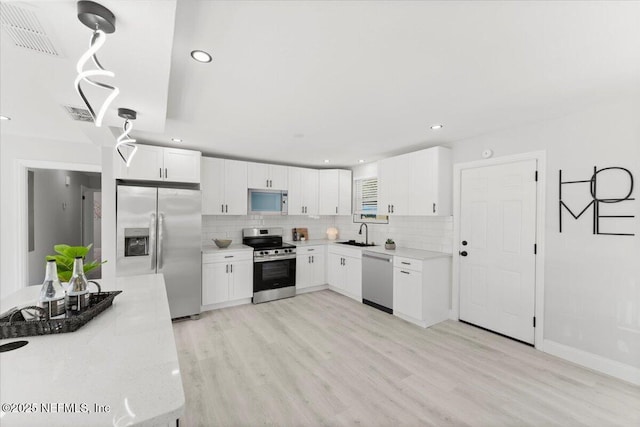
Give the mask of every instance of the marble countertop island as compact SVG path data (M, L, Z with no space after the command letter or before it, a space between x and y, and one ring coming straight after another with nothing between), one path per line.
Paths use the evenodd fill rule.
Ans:
M115 299L112 306L75 332L69 333L1 340L0 345L25 339L29 344L16 350L0 353L0 399L2 404L0 423L3 427L20 426L141 426L174 425L184 412L185 399L163 276L154 274L118 278L112 283L102 282L103 290L123 290ZM0 312L36 301L40 286L29 286L0 301Z

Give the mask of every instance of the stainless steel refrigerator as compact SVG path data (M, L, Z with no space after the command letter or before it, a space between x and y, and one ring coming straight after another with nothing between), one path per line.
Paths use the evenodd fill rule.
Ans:
M128 276L141 274L160 273L164 275L171 316L172 318L199 315L201 303L201 197L200 190L175 188L117 185L117 276Z

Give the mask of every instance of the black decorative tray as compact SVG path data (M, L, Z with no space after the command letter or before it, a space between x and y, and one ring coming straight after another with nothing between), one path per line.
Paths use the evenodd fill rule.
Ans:
M102 292L99 287L99 292L94 293L90 293L89 307L84 311L79 314L58 319L48 319L45 310L39 307L33 306L24 307L8 312L4 317L0 318L0 339L5 339L22 337L64 333L76 331L106 309L111 306L115 297L123 291ZM34 309L39 311L43 314L44 320L25 320L20 312L25 309Z

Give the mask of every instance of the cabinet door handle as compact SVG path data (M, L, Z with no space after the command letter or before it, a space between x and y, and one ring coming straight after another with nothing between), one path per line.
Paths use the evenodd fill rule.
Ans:
M310 252L316 250L312 248L311 248L307 250Z
M312 263L316 263L315 262L314 256L311 256L312 260Z
M336 210L335 208L336 211L336 215L338 212L338 206L336 206Z
M229 264L227 264L226 267L226 272L228 275L229 271Z
M409 272L401 270L400 272L406 274L411 274Z
M168 170L169 169L165 168L165 179L169 178L168 177Z
M224 204L221 204L221 212L224 213Z
M228 205L225 204L225 213L228 213Z
M436 205L437 204L433 203L433 213L437 212L436 211Z
M402 261L401 264L406 265L411 265L411 263Z
M233 273L233 264L230 264L230 272Z
M232 258L235 256L231 255L228 255L223 258Z
M301 209L301 213L304 213L304 208L302 205Z
M162 178L162 168L159 168L159 177Z
M395 208L393 204L391 206L391 213L394 213L394 208Z
M309 255L308 260L308 264L312 263L311 262L311 258Z
M389 203L388 208L388 213L392 212L391 211L391 206Z

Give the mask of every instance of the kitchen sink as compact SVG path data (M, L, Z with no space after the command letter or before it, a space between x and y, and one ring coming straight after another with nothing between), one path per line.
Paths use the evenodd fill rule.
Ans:
M342 242L338 242L336 243L343 244L353 246L362 247L364 247L377 246L371 243L367 244L363 242L357 242L354 240L348 240L350 241Z

